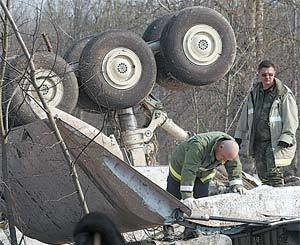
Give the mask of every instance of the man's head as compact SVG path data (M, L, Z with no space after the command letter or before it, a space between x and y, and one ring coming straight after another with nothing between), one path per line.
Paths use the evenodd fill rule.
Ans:
M265 90L273 86L274 82L275 74L275 66L272 62L268 60L265 60L261 62L258 67L258 73L263 86L264 91Z
M239 148L238 144L233 140L224 140L217 143L215 151L215 156L218 161L225 161L232 160L238 156Z

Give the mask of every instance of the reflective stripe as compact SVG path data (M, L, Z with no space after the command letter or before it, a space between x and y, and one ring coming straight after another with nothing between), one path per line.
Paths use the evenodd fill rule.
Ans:
M281 117L279 116L273 116L275 117L270 117L269 121L272 122L281 122Z
M248 110L248 114L253 114L253 110L254 112L253 108L249 109Z
M231 180L229 183L230 186L237 185L243 185L243 183L241 179L233 179L235 180Z
M275 159L275 166L277 166L277 167L290 165L292 161L292 158L287 158L289 159Z
M200 181L203 183L211 179L215 176L217 171L214 169L211 173L206 176L204 176L198 179L202 180ZM177 173L173 167L172 166L170 162L169 164L169 169L171 173L173 176L174 177L178 180L181 181L181 175Z
M208 175L200 178L201 182L204 183L209 180L213 178L216 174L217 171L215 169Z
M171 173L176 179L180 181L181 179L181 175L177 173L171 165L171 162L169 165L169 169Z
M180 191L187 192L193 192L193 186L189 186L181 185L180 187Z

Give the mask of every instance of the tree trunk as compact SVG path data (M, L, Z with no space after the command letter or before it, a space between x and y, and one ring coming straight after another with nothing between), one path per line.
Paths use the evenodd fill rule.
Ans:
M4 197L6 205L7 211L7 216L9 224L10 240L11 245L18 245L17 240L15 226L14 215L12 207L13 206L13 202L10 189L10 183L8 173L7 149L8 143L7 133L4 127L4 123L2 109L2 104L1 102L0 111L0 134L1 150L2 154L1 158L2 166L2 180L4 184ZM3 83L6 66L8 47L8 18L6 14L3 21L2 44L2 56L3 60L0 66L0 101L2 101L2 93ZM6 0L6 5L9 10L10 7L10 0ZM5 3L1 2L3 5Z
M300 28L299 24L300 20L300 16L297 11L296 7L294 7L294 34L293 51L293 55L294 63L293 61L294 67L293 72L294 88L294 92L298 107L300 104L300 91L299 70L299 58L298 60L299 54L299 46L297 46L297 40L299 40L300 36ZM298 145L297 143L297 148L295 158L295 164L296 172L297 176L300 176L300 129L298 126L297 134L296 134ZM299 122L300 120L300 112L298 116Z
M256 3L256 25L257 29L256 36L256 59L258 62L262 60L264 55L263 42L263 21L264 9L264 5L262 0L257 0Z
M246 1L246 5L245 7L246 13L245 11L246 19L246 26L248 26L249 34L249 39L251 44L249 47L252 52L249 52L250 60L254 61L256 58L255 38L256 20L256 0L252 0L254 1ZM256 68L256 63L254 62L251 63L249 67L250 67L250 73L255 72Z

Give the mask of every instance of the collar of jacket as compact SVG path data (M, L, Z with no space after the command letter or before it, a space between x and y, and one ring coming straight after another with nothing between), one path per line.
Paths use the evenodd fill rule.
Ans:
M286 93L286 89L282 82L282 81L277 78L274 78L275 84L277 91L277 96L280 97ZM256 94L260 89L261 87L262 89L262 85L261 82L259 82L255 84L253 89L255 92Z
M287 89L285 88L282 82L282 81L277 78L275 78L275 84L278 92L278 96L281 96L285 94Z
M234 139L230 136L226 137L228 136L225 135L221 136L218 138L216 140L212 148L210 153L211 159L211 163L217 163L217 165L225 164L223 163L226 161L220 161L216 159L215 152L218 141L219 142L223 140L232 140Z

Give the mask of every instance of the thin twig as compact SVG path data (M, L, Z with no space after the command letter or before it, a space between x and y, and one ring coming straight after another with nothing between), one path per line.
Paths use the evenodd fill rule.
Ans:
M47 47L48 52L53 52L53 48L50 41L48 37L45 33L43 33L41 34L45 43Z

